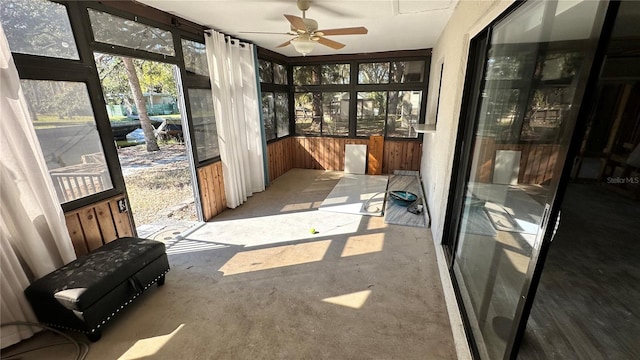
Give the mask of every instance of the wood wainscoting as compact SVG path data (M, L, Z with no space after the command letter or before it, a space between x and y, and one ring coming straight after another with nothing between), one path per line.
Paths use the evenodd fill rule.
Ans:
M369 139L357 139L322 137L293 137L291 146L293 151L292 162L292 168L315 169L344 171L344 153L346 144L360 144L369 145ZM420 167L422 145L422 141L396 141L387 139L384 142L382 165L382 174L391 174L395 170L411 170L418 171Z
M203 207L203 212L204 220L207 221L211 219L223 211L227 208L226 197L224 185L222 162L218 161L209 165L204 166L197 169L198 177L199 179L200 195Z
M501 150L508 150L521 151L518 175L518 184L544 184L551 180L553 176L560 148L560 145L552 144L503 144L497 143L491 138L477 137L475 146L481 149L480 153L475 155L478 165L475 172L471 178L474 181L484 183L491 183L493 178L493 174L495 162L496 151Z
M294 138L288 137L277 141L267 144L268 173L270 182L293 168L293 157L294 151L293 142Z
M99 202L65 213L66 223L77 256L83 255L101 246L118 238L129 236L133 236L133 228L130 220L128 211L120 212L117 203L120 200L124 199L124 195L119 195L112 198Z
M510 150L521 151L520 164L518 179L518 184L544 184L550 181L553 177L557 161L558 155L560 151L560 145L554 144L497 144L496 150Z

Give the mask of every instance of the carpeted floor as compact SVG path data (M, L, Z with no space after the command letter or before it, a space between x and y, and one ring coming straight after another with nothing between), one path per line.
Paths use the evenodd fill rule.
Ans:
M325 213L321 216L317 209L343 173L293 169L278 179L265 192L255 195L237 209L225 211L212 222L173 244L185 244L169 257L172 268L163 287L153 289L128 308L104 331L102 339L90 346L88 359L449 359L457 358L437 266L434 246L428 229L388 225L379 217ZM52 347L30 358L71 359L70 347ZM11 350L16 351L58 340L52 334L41 334ZM317 233L295 231L282 228L287 221L315 227ZM227 233L224 238L214 231L216 224L225 224ZM238 231L235 238L232 232L234 226ZM285 220L290 214L295 220Z

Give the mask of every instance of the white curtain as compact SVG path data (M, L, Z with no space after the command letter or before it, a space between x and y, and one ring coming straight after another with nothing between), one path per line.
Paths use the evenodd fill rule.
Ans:
M211 30L210 35L205 37L213 100L222 163L227 207L234 208L240 205L255 192L263 191L265 187L265 177L263 165L263 143L260 116L260 101L258 97L257 78L255 66L255 46L241 42Z
M30 282L75 259L75 253L67 230L63 212L58 202L35 131L31 123L27 105L20 87L20 81L9 49L4 30L0 27L0 190L0 291L1 309L0 318L3 323L14 321L37 321L23 293ZM1 349L34 334L28 327L2 327L0 338Z

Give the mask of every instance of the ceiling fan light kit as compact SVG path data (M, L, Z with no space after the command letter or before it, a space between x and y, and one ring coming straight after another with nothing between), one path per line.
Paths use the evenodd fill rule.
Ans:
M297 52L305 56L312 51L315 47L316 42L314 41L308 36L300 36L291 40L290 42L293 46Z
M298 9L302 11L302 17L285 14L284 16L290 24L290 33L280 33L294 35L294 38L276 47L279 48L291 44L297 52L305 56L314 50L316 43L338 50L346 46L343 44L329 39L324 36L347 35L360 35L367 34L368 30L364 27L337 28L337 29L318 30L318 25L317 21L306 17L306 12L309 8L311 4L311 0L297 0ZM264 33L267 34L275 34L273 33Z

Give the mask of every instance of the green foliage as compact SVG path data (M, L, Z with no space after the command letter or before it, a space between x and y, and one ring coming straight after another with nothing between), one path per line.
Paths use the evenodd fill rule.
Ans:
M88 92L85 84L80 82L49 81L43 80L22 80L21 85L30 108L31 114L35 120L56 118L60 121L66 118L73 120L93 118L93 113L89 99Z
M273 74L272 63L269 61L261 59L258 60L259 74L260 82L265 83L272 83L273 81Z
M146 60L136 59L134 61L140 82L141 88L147 90L146 92L166 93L176 97L177 93L176 81L173 72L173 66L168 64Z
M389 63L384 63L363 63L359 65L358 82L361 84L374 84L389 83Z
M322 66L322 84L350 84L350 64L326 64Z
M293 72L294 84L297 85L319 85L320 81L319 67L315 66L294 66Z
M175 55L173 44L173 38L171 32L137 22L92 9L89 9L89 15L95 40L100 42L142 50L171 56Z
M72 59L79 59L74 39L68 18L66 7L63 5L44 0L0 0L0 21L3 27L12 52Z
M133 103L127 75L122 60L120 56L101 53L95 53L94 57L105 96L108 104L114 104L118 105L123 104L127 105ZM134 59L134 63L139 80L142 92L152 92L169 94L175 97L177 96L177 88L172 65L148 60L138 59Z

